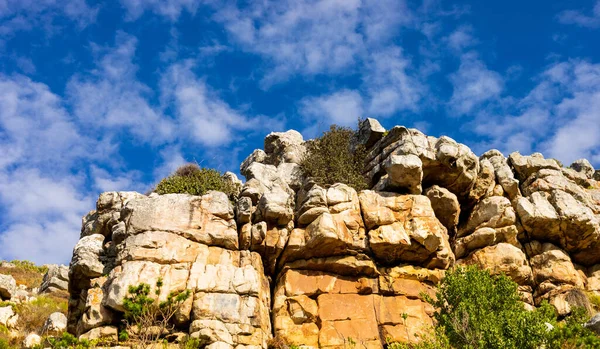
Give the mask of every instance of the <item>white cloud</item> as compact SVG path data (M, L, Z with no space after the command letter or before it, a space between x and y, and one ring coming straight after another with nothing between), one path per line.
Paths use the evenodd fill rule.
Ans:
M315 97L308 97L303 99L300 103L300 114L313 120L317 123L321 123L326 122L325 126L333 124L352 127L356 126L358 119L363 116L362 97L356 90L341 90L331 94Z
M499 97L503 89L504 82L502 76L496 72L488 69L484 63L480 60L475 52L470 52L462 55L459 69L449 77L453 87L453 93L449 102L451 112L458 116L472 113L476 108L481 106L485 102Z
M476 147L478 151L484 151L495 147L506 153L518 151L526 154L539 151L550 157L557 158L567 165L578 158L587 158L597 166L600 165L600 81L600 64L594 64L580 60L568 60L550 65L534 79L537 83L524 97L508 96L502 98L495 96L491 103L481 108L472 122L465 125L464 129L484 138Z
M51 35L61 28L55 23L55 19L59 17L64 17L76 23L81 29L95 21L98 11L98 7L93 7L87 4L87 0L46 0L42 1L36 0L0 0L0 35L6 40L19 31L27 31L37 28L44 28L45 34Z
M51 92L47 86L18 75L9 77L0 75L0 151L3 155L0 165L0 204L3 224L0 233L0 246L11 246L0 250L0 259L27 258L39 263L58 262L67 262L73 246L79 236L80 218L88 208L93 207L93 202L85 193L85 178L75 166L92 151L92 141L82 136L63 106L60 98Z
M192 70L194 62L186 61L174 64L165 73L161 81L161 97L163 104L173 105L179 129L184 133L179 136L194 142L209 146L218 146L228 144L241 136L234 131L258 130L273 126L268 118L260 115L256 116L248 116L244 113L229 106L204 80L197 77Z
M473 35L473 28L468 25L463 25L455 30L449 35L443 39L449 47L452 50L457 53L462 53L465 49L477 44L478 40Z
M312 76L319 74L344 74L351 73L373 45L378 45L387 40L404 25L409 24L413 19L404 2L390 0L371 2L356 0L286 0L275 2L256 2L244 9L231 6L220 9L214 19L223 23L230 36L246 51L258 54L267 59L274 67L267 72L262 82L264 88L297 74Z
M593 8L591 15L584 14L583 11L577 10L568 10L561 12L558 16L559 21L564 24L572 24L577 25L582 27L593 28L600 28L600 0L597 0Z
M171 0L167 1L161 0L120 0L121 4L128 12L128 19L133 20L137 19L146 11L150 11L154 13L168 18L172 21L176 21L178 19L182 12L186 11L194 15L200 5L205 1L199 0Z
M418 108L425 91L425 86L415 75L410 73L411 61L404 56L401 48L392 46L386 49L373 53L368 62L367 67L367 71L363 78L364 85L370 98L368 109L369 116L389 116L398 111L405 110L416 111Z
M174 138L175 126L173 121L164 115L159 108L151 104L152 90L137 79L137 65L133 64L137 42L136 38L120 31L117 35L115 47L107 49L97 48L102 54L97 61L97 68L87 74L79 74L72 78L67 86L67 90L70 101L74 108L74 113L83 124L91 129L103 131L109 130L115 133L126 132L145 142L159 144Z

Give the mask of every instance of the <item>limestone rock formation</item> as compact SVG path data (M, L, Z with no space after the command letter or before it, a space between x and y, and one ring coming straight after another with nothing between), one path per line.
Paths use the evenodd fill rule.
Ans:
M69 270L68 266L60 265L49 265L48 270L44 276L42 283L39 290L39 293L53 292L60 291L68 291L69 274Z
M0 300L9 300L15 295L17 291L17 287L15 279L10 275L4 275L0 274Z
M364 173L370 181L371 189L358 192L345 184L321 185L302 175L299 165L306 151L305 142L296 130L267 135L263 150L255 150L239 167L246 179L233 203L224 193L210 192L202 196L175 194L147 196L130 192L101 193L96 209L84 217L80 239L75 247L68 275L69 303L68 330L82 338L116 338L123 314L123 301L129 286L147 282L153 289L158 278L164 281L158 297L164 300L169 292L190 290L192 295L174 317L175 332L169 338L189 334L208 348L265 348L272 337L309 348L342 348L350 345L349 338L360 347L380 348L388 341L416 342L430 328L434 309L423 299L423 294L433 295L446 270L455 265L475 264L496 274L504 273L518 283L523 302L534 307L546 299L564 316L575 306L586 306L585 291L600 294L600 185L589 162L580 160L564 169L559 162L536 153L526 157L514 152L508 157L493 149L478 157L466 146L446 137L429 137L416 130L398 126L386 131L375 119L365 119L352 143L352 147L364 146L368 153ZM64 272L54 271L44 283L59 288L65 280ZM0 292L8 288L0 281ZM0 296L11 297L6 290Z

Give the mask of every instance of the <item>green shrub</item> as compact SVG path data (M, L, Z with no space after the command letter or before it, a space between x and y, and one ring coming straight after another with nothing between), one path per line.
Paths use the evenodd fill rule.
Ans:
M7 340L6 340L2 338L0 338L0 349L12 349Z
M64 331L59 337L50 337L46 338L44 342L48 344L50 348L55 349L71 349L69 348L78 349L86 349L92 347L94 343L84 339L80 340L71 334Z
M547 348L549 349L578 348L582 349L587 348L600 348L600 338L587 328L583 326L589 319L589 316L585 308L579 307L572 310L572 313L561 323L556 326L554 330L549 333L549 338Z
M150 285L142 283L136 286L130 286L128 290L128 295L124 298L125 319L128 335L137 341L142 348L148 347L154 343L158 343L163 333L172 329L171 320L182 305L184 301L190 297L192 291L188 290L177 293L172 292L168 295L166 300L161 302L158 299L164 282L159 278L156 283L154 294L155 298L150 296Z
M546 340L548 333L547 322L553 324L555 320L554 308L546 303L534 311L527 311L520 300L517 289L518 285L505 275L492 276L489 271L480 269L475 266L470 266L466 268L458 268L448 272L438 288L435 299L428 297L429 302L437 309L434 315L437 322L437 326L441 329L451 345L458 348L491 348L516 349L539 348Z
M358 146L354 153L350 149L350 143L356 132L349 128L332 125L329 131L324 132L322 136L307 143L307 151L300 164L300 167L306 176L311 178L318 184L322 186L338 183L343 183L352 187L358 191L368 188L367 182L362 172L366 155L366 151L363 146Z
M231 199L235 189L229 182L225 180L220 172L214 169L202 168L195 164L186 164L175 171L173 174L159 182L154 191L159 194L180 193L185 193L193 195L202 195L211 190L220 191L226 193Z
M198 349L203 347L202 342L197 338L189 338L189 336L186 340L181 342L179 346L182 349Z

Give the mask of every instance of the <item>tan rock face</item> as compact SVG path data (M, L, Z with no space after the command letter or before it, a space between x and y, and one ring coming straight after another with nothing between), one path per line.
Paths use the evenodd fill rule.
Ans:
M398 163L404 163L411 166L401 165L403 171L411 174L411 178L419 174L414 169L414 161L408 162L408 158L398 161L391 160L389 157L414 155L420 159L422 168L422 181L425 187L437 184L449 190L458 196L463 197L467 196L474 184L479 170L479 161L469 148L456 142L448 137L428 137L416 129L409 129L398 126L391 129L386 136L374 145L367 156L368 164L365 169L368 175L373 180L382 177L391 164Z
M159 278L164 282L158 297L164 300L169 293L189 290L192 296L184 302L172 321L178 332L169 334L169 338L191 335L207 348L248 349L266 348L268 340L276 335L290 343L314 348L381 347L388 341L416 342L432 325L433 310L423 295L435 296L435 287L453 265L475 264L496 274L504 273L518 283L523 302L532 307L547 299L561 315L567 315L576 306L589 306L584 289L600 295L600 185L591 163L581 160L564 169L558 161L535 154L526 157L516 153L507 158L494 149L477 158L469 148L447 137L429 137L414 129L397 126L386 132L375 120L366 119L351 146L366 145L368 153L364 170L372 188L359 192L343 184L319 185L304 175L298 166L306 150L301 134L293 130L266 136L264 150L255 150L239 167L247 182L241 185L230 172L225 178L241 188L232 204L224 193L210 192L204 196L141 194L131 192L101 193L95 209L83 218L80 240L75 247L68 274L54 271L50 287L63 287L67 281L70 295L67 330L83 338L115 338L128 286L146 282L154 289ZM0 298L15 298L18 286L0 281Z
M526 256L521 249L506 243L499 243L499 244L483 248L472 253L464 259L459 260L459 264L476 264L482 268L490 270L494 274L498 274L503 273L520 285L531 285L533 280L532 270L528 263Z
M153 295L159 277L163 284L157 299L164 301L169 293L190 290L191 296L176 313L173 321L181 328L188 328L191 335L202 338L205 345L222 341L224 336L228 345L242 345L264 347L271 337L270 316L270 289L260 255L255 252L239 250L237 227L233 207L224 193L211 192L201 197L171 194L160 196L134 196L120 205L114 203L125 196L120 193L100 196L97 212L119 218L111 223L112 234L99 234L84 235L76 247L70 269L70 287L71 295L68 324L69 331L88 339L116 336L116 327L123 311L123 301L130 285L150 284ZM220 336L207 337L206 329L198 324L209 320ZM95 224L85 220L84 228Z
M291 343L298 345L318 346L323 348L348 346L353 342L367 347L380 348L387 339L401 341L417 341L420 335L429 330L432 325L431 317L433 310L431 306L421 300L421 292L433 294L433 284L425 280L437 272L433 271L420 271L413 268L402 267L386 270L377 278L362 276L341 276L336 274L313 271L287 270L280 278L276 287L273 308L275 333ZM406 320L402 317L403 312L409 316Z
M570 254L573 260L577 263L589 266L600 263L600 207L593 190L589 190L581 186L565 175L556 162L539 156L523 156L514 152L509 158L522 182L524 197L519 198L516 204L516 209L525 230L532 239L552 242Z
M453 254L449 247L448 238L445 227L438 221L427 197L418 195L404 195L392 193L369 191L364 191L359 194L362 211L366 226L369 230L369 243L375 258L385 264L397 264L401 262L410 262L432 267L447 268L454 260Z

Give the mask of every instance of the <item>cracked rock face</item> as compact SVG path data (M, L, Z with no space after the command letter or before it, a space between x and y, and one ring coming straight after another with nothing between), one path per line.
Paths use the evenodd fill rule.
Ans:
M587 161L577 161L568 168L539 154L525 156L515 153L507 157L493 149L477 158L469 148L447 137L429 137L416 130L398 126L386 131L375 120L366 118L352 144L364 146L369 154L364 170L372 188L358 192L345 184L320 185L302 175L299 165L306 149L302 136L294 130L267 135L263 150L255 150L239 167L246 179L233 203L224 193L210 192L203 196L176 194L146 196L133 192L101 193L96 209L84 217L80 240L75 247L68 275L61 269L48 274L48 284L55 288L68 282L70 297L67 330L84 338L116 337L123 314L123 300L129 286L144 282L154 287L158 278L164 280L159 299L165 299L169 292L190 290L192 295L172 319L177 331L197 338L208 348L265 348L273 336L309 348L342 348L350 345L348 338L366 348L380 348L388 341L417 342L431 324L434 310L423 298L423 294L433 295L446 270L452 266L475 264L496 274L504 273L518 284L522 301L533 307L547 299L561 315L567 315L576 306L590 306L585 291L600 295L600 184L594 178L598 174ZM10 298L11 283L0 278L0 297Z

